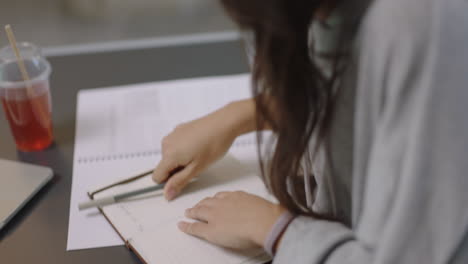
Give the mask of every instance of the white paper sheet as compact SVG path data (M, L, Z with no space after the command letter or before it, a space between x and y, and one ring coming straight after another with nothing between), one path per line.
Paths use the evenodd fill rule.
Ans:
M79 202L87 200L86 191L100 183L123 177L128 177L154 167L159 159L160 140L178 124L204 115L223 106L231 101L250 97L250 81L248 75L234 75L236 76L213 77L141 84L80 91L78 96L73 176L70 207L70 214L67 250L72 250L119 245L124 244L104 218L94 209L85 214L78 212L77 206ZM252 133L238 138L230 151L238 159L254 168L256 164L255 137Z

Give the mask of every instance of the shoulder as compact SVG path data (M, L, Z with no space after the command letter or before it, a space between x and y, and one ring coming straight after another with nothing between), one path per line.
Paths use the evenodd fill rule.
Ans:
M421 65L426 62L434 64L441 60L446 60L453 53L468 48L468 17L465 13L468 9L468 0L373 0L362 20L356 44L358 54L365 57L367 62L382 63L387 63L387 65L408 66L415 63Z
M356 52L358 64L358 84L361 94L373 94L379 109L390 102L403 102L410 99L407 94L436 94L449 91L446 89L468 81L468 75L460 70L466 71L468 64L468 17L465 13L468 9L468 0L373 0L362 20L356 44ZM446 80L450 80L454 83L448 84Z
M423 38L437 30L443 25L455 25L460 23L459 16L461 15L465 16L468 9L468 0L371 0L371 3L363 19L362 27L363 31L367 31L375 34L378 33L383 36L392 37L398 36L399 38L404 37Z
M432 15L434 7L433 0L374 0L368 9L363 19L360 32L360 36L363 41L369 40L386 42L389 41L402 40L406 38L415 39L419 39L428 37L432 22Z

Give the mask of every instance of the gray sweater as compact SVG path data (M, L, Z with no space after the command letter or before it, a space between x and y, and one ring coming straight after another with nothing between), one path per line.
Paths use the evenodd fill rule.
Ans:
M343 220L339 222L320 220L302 216L296 218L287 228L273 263L424 263L468 263L468 54L468 0L375 0L366 12L359 29L354 55L349 70L342 80L342 92L332 131L330 162L316 168L318 186L314 207L317 211L331 213Z

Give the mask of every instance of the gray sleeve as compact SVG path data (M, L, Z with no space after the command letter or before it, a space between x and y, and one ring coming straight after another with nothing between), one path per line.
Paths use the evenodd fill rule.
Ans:
M459 254L468 243L461 243L466 237L468 225L468 48L468 2L461 0L377 0L368 13L361 28L362 38L360 49L358 88L358 105L356 115L367 115L371 121L366 126L370 127L359 131L370 134L355 136L368 139L370 152L362 178L366 180L366 187L358 200L353 200L353 208L360 206L358 221L350 228L340 223L301 216L294 220L285 232L273 263L426 263L468 263L467 254ZM389 178L389 187L381 183ZM356 126L365 125L356 120ZM365 110L371 113L360 113Z

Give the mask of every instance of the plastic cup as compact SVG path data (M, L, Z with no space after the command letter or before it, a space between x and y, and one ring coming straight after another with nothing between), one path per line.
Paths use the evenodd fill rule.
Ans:
M0 50L0 99L13 136L18 150L27 152L43 150L52 144L53 140L51 111L52 109L49 83L49 79L51 72L51 67L48 61L43 57L39 48L33 44L27 43L18 43L18 48L23 59L30 81L24 81L19 68L18 62L11 47L5 47Z

